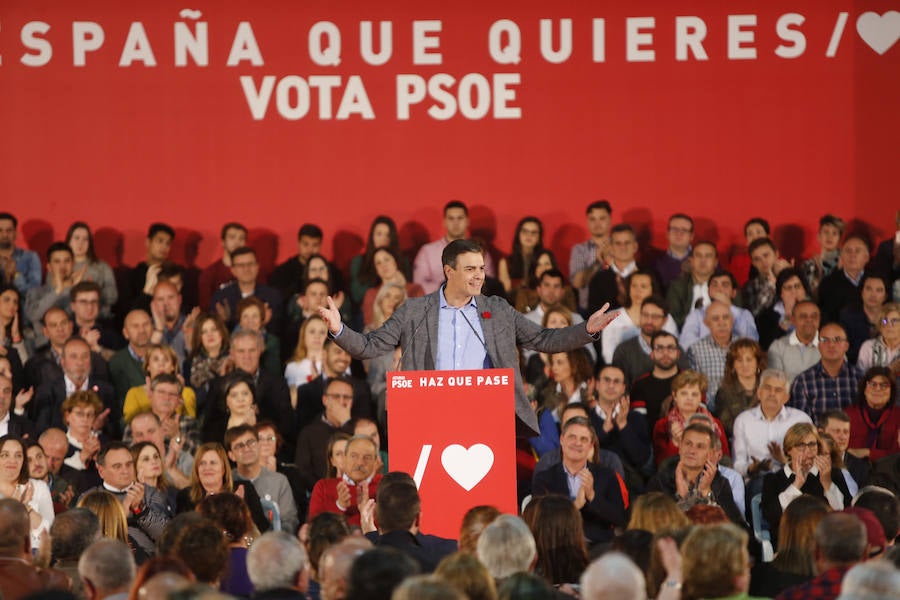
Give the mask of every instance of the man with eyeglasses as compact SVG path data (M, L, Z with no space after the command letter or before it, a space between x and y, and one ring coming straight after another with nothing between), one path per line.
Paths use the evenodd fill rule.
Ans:
M654 365L651 353L650 339L658 332L664 331L663 327L667 324L668 310L667 304L660 296L651 296L642 302L639 320L639 335L632 337L618 345L612 355L612 364L623 371L626 383L630 384L652 370ZM680 352L674 358L681 368L688 368L687 358L682 358ZM676 333L673 329L670 334Z
M333 339L326 339L323 350L322 371L319 376L297 388L297 401L296 406L297 430L300 431L309 424L316 420L322 414L323 408L322 400L326 384L331 378L342 376L353 386L353 392L352 417L373 418L371 388L365 380L352 376L350 367L351 359L350 354L335 343Z
M858 368L848 363L845 356L849 346L848 339L843 327L836 323L827 323L819 332L819 352L822 358L819 362L801 373L792 383L790 405L807 413L817 421L824 412L843 409L852 404L858 389L858 383L862 375Z
M689 260L690 270L672 281L667 292L666 298L669 305L671 314L677 325L681 327L690 311L695 308L708 306L710 302L709 289L709 280L715 272L718 264L718 254L717 249L711 241L700 241L693 247Z
M669 217L667 232L668 248L654 260L653 267L664 289L668 289L669 285L686 270L686 262L691 253L694 230L694 221L689 215L682 213L675 213Z
M259 267L258 259L254 250L247 245L234 250L231 255L231 270L235 280L221 287L213 294L209 309L218 313L228 325L230 329L237 325L235 320L237 303L244 297L253 296L258 298L270 309L271 317L266 324L266 330L279 335L283 311L283 299L281 294L276 288L258 283Z
M711 411L715 412L715 397L719 386L723 378L727 353L732 342L737 338L734 333L734 318L730 309L730 305L715 299L706 310L704 321L709 330L710 334L696 341L687 351L687 357L691 368L702 373L707 377L708 383L706 394L706 404Z
M607 366L601 370L597 378L596 393L596 402L590 417L601 447L614 452L621 458L626 471L625 481L631 493L640 493L643 489L640 471L650 458L651 441L645 416L631 407L624 374L617 366Z
M326 380L322 401L324 409L323 413L300 431L296 449L295 463L300 471L307 492L311 492L316 482L326 477L329 460L327 449L329 440L334 433L341 431L352 435L351 411L354 399L352 382L345 376L339 375Z
M229 459L237 465L233 475L235 482L246 481L253 485L260 499L273 502L277 505L281 521L281 530L295 535L299 526L297 506L287 478L282 474L262 467L260 455L258 437L254 426L244 424L229 429L225 432L224 443Z
M369 499L375 499L382 476L376 470L378 451L374 441L369 436L355 436L346 442L344 474L340 477L322 479L315 484L310 499L309 520L323 512L332 512L345 515L350 525L360 525L361 513Z
M671 395L671 382L681 370L688 368L675 336L667 331L657 331L651 336L648 346L650 350L649 356L652 363L652 370L634 382L631 391L631 402L634 410L641 412L645 415L648 436L652 434L652 430L656 422L661 417L661 406L665 399Z
M60 365L63 347L73 332L73 324L67 313L59 307L52 307L45 312L40 322L43 333L48 343L43 347L37 350L25 364L24 368L27 385L36 389L40 384L58 379L63 376L63 371ZM100 379L108 380L109 376L107 362L98 354L92 352L90 364L91 375Z
M820 323L820 311L817 305L811 300L807 299L796 303L791 312L791 321L794 325L794 330L790 333L773 341L768 350L768 361L770 367L784 371L788 378L789 385L801 373L816 364L821 358L819 350L819 338L818 331Z
M709 278L708 291L710 298L728 304L734 320L733 333L736 337L742 337L754 340L759 340L759 335L753 315L749 310L735 305L738 292L736 280L732 274L726 271L719 271ZM709 335L710 331L705 321L707 307L699 307L690 311L684 322L679 337L679 343L683 349L689 350L693 343L702 338Z
M170 452L174 451L176 457L182 451L192 456L200 444L200 429L196 419L183 412L182 393L183 385L176 375L169 373L162 373L153 378L148 384L148 395L150 403L150 412L155 416L167 448ZM125 442L130 443L134 434L134 422L136 415L126 427L123 436ZM160 450L161 456L166 457L166 448Z
M74 321L74 331L88 342L91 347L92 352L98 353L105 361L109 361L116 351L124 347L125 342L120 333L108 326L100 320L101 290L100 286L94 281L81 281L73 286L70 291L71 301L70 306Z

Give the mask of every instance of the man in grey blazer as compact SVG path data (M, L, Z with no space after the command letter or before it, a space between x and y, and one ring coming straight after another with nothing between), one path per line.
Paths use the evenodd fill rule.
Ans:
M470 240L454 240L443 250L442 263L446 281L438 291L424 297L407 300L381 328L366 334L360 334L343 325L337 307L329 296L327 307L319 308L337 344L359 359L369 359L391 352L399 345L402 350L397 370L446 370L492 368L510 368L514 369L517 430L518 437L531 437L538 434L538 423L525 393L519 368L517 346L548 353L557 353L579 348L597 339L600 332L615 316L607 314L608 303L582 323L561 329L543 329L518 312L504 298L480 295L485 278L484 251L480 245Z

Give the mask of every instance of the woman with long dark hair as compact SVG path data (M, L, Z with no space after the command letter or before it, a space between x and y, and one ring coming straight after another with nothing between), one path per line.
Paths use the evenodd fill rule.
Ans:
M115 277L110 265L98 258L95 252L93 236L90 228L86 222L76 221L70 225L66 235L65 242L72 250L74 259L73 284L83 281L92 281L98 284L100 288L100 315L104 317L110 317L112 308L118 299L118 293Z

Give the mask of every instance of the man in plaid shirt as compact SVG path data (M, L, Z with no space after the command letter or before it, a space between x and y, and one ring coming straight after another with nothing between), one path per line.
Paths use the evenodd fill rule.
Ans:
M817 363L797 376L792 385L790 405L805 412L816 422L824 412L843 409L851 404L857 392L858 383L862 375L858 368L849 364L844 357L849 347L848 338L843 327L835 323L830 323L820 328L818 348L822 359Z
M588 296L588 283L596 272L605 267L609 257L610 247L610 239L609 235L612 209L609 202L605 200L600 200L592 203L586 208L587 222L587 227L591 236L588 240L573 247L570 255L569 274L573 286L578 292L578 306L581 312L587 312Z

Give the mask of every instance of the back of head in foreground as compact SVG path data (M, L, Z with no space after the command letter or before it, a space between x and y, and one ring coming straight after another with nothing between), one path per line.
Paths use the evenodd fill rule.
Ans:
M589 565L583 574L580 581L581 589L581 599L586 600L646 600L647 596L645 578L643 573L626 555L616 552L609 552Z
M268 532L255 541L248 552L247 561L247 571L256 591L260 592L281 588L295 588L305 592L308 585L309 570L306 552L296 537L283 532Z
M517 516L505 514L496 519L482 531L477 544L477 555L479 559L487 568L495 580L501 580L519 572L529 572L533 567L536 556L536 545L532 534L525 522Z

